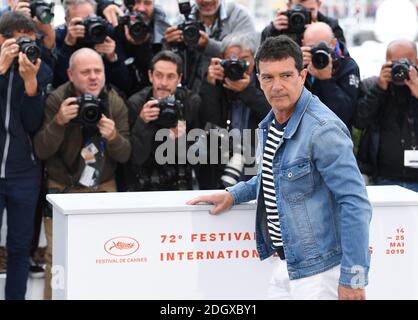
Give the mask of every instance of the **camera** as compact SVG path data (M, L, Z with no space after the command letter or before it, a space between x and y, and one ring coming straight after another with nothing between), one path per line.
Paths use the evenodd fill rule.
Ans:
M205 30L204 26L202 22L190 19L191 10L192 12L190 1L184 0L179 0L178 5L179 3L179 10L182 15L184 15L186 21L183 23L178 25L177 28L183 32L183 40L186 45L192 47L197 47L200 37L200 32Z
M140 43L144 42L147 36L151 30L149 25L142 14L138 12L128 12L123 16L118 18L118 23L122 26L127 25L130 35L135 41Z
M30 1L30 7L31 15L32 17L36 17L41 23L46 24L50 24L52 21L54 17L54 9L55 3L51 2L51 4L41 0L34 0Z
M305 25L310 24L312 20L310 11L300 5L295 5L293 8L286 11L285 14L288 18L288 32L291 33L302 34L305 30Z
M233 81L237 81L242 79L244 75L244 73L248 70L249 66L249 62L245 60L231 59L225 59L227 60L222 60L220 63L224 70L225 77L228 78Z
M96 15L90 15L82 20L82 21L78 23L85 27L85 35L81 42L91 44L98 44L103 43L107 35L107 22L103 18Z
M323 69L327 67L329 63L330 58L330 54L332 54L333 50L328 44L324 42L320 42L319 44L311 49L312 58L312 62L313 66L317 69Z
M157 120L153 121L154 124L162 128L175 128L178 122L180 114L180 110L183 110L183 105L180 100L177 100L176 95L170 95L170 96L160 99L156 105L160 110L159 116Z
M96 98L96 97L89 93L84 93L73 103L79 105L78 116L71 121L82 124L82 126L87 127L93 127L97 125L101 118L104 111L100 99Z
M392 78L394 82L404 82L405 80L409 80L409 69L411 65L408 59L404 58L402 58L397 61L393 62L391 69Z
M37 45L35 41L31 40L29 37L25 36L21 36L16 40L16 44L19 45L20 51L25 54L32 64L35 64L38 58L40 58L41 54L41 50L40 49Z

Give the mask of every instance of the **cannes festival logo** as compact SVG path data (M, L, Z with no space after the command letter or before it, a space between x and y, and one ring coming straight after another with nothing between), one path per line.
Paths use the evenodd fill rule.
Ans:
M131 255L137 251L138 251L139 247L139 243L136 239L129 237L116 237L107 241L104 246L105 251L110 254L116 256L126 256Z

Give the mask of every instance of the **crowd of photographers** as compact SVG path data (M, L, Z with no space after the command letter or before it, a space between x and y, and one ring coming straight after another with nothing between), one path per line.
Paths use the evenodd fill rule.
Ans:
M64 0L65 24L52 28L53 5L42 0L8 0L9 6L0 13L0 99L1 111L0 134L1 161L0 174L0 212L7 208L8 220L7 252L0 254L0 261L7 261L6 299L24 299L29 268L28 258L32 247L36 247L39 236L40 221L44 220L47 239L45 299L51 299L52 217L51 208L43 202L46 193L181 190L225 188L251 176L252 170L243 170L254 165L255 134L258 124L271 109L260 88L254 64L254 57L260 42L256 34L254 24L247 11L236 3L219 0L196 0L192 6L189 1L179 0L179 11L182 17L174 26L168 23L163 9L150 0L125 0L121 7L111 0ZM300 45L308 75L305 86L316 95L354 132L362 136L358 145L358 162L362 172L380 184L399 184L418 192L418 158L416 148L418 129L418 82L416 67L416 44L401 40L393 42L388 48L387 59L379 76L360 82L360 71L355 61L350 57L343 32L337 21L320 13L321 0L289 0L287 10L277 12L272 22L262 32L261 39L282 34L288 35ZM192 161L188 156L191 149L200 161ZM194 139L185 138L200 128ZM245 131L250 131L250 140L244 141ZM229 148L222 149L226 139Z

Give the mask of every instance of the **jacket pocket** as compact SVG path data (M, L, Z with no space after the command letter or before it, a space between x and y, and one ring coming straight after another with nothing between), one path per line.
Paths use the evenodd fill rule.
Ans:
M284 198L290 201L300 200L305 196L311 193L313 190L314 182L313 184L312 166L310 160L304 160L297 163L291 164L288 168L284 168L280 169L281 192Z

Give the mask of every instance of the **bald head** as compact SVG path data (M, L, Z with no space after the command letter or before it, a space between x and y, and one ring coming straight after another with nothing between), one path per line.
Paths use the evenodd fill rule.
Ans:
M69 62L69 69L73 69L79 62L87 61L86 60L87 57L89 61L93 60L97 60L97 63L102 65L104 68L103 60L99 53L92 49L88 48L83 48L76 50L71 56Z
M67 72L69 79L72 83L78 94L89 92L97 97L105 85L105 81L104 64L101 56L95 51L89 48L83 48L74 52L71 56Z
M417 53L417 47L415 43L415 42L409 40L399 39L401 40L397 40L393 41L388 45L386 53L386 57L387 61L396 61L402 58L406 58L407 59L414 64L416 63Z
M330 26L327 24L323 22L318 22L316 23L310 24L306 29L304 33L303 41L304 45L309 46L314 46L320 43L321 42L325 42L329 44L335 39L333 32Z

